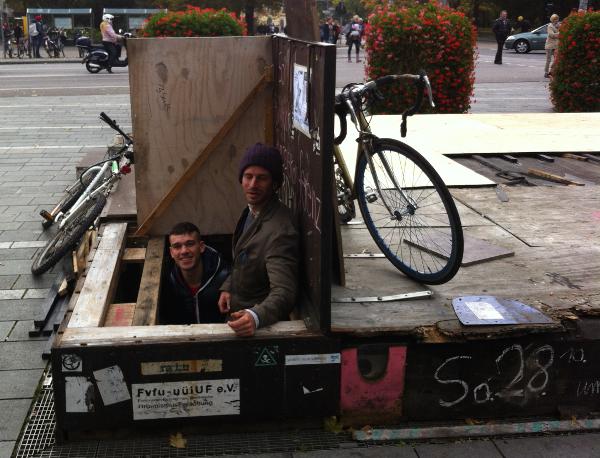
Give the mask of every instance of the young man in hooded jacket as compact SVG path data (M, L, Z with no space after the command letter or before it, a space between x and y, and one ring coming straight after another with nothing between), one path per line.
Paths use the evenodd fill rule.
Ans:
M219 252L202 241L199 230L193 223L183 222L174 226L169 235L169 250L174 263L173 267L170 272L163 297L164 301L161 306L160 319L161 324L223 323L225 319L218 309L219 289L229 273Z

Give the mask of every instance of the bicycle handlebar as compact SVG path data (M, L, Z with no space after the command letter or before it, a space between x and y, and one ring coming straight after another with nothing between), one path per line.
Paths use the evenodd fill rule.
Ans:
M401 136L406 137L406 118L416 113L419 109L422 103L424 91L427 91L428 99L431 107L435 107L433 100L430 82L425 72L421 71L419 75L408 74L396 75L387 75L367 82L363 84L351 84L335 97L335 112L340 121L341 130L340 134L334 140L334 144L340 144L344 139L347 133L347 126L346 117L349 113L353 118L353 122L356 124L354 116L346 104L350 102L355 111L361 111L360 102L361 98L370 93L376 97L381 98L380 94L376 90L395 81L413 81L417 89L417 96L414 105L409 108L402 113Z
M99 116L102 121L103 121L120 134L126 139L128 144L133 144L133 140L125 133L124 133L115 121L111 119L103 112L101 112Z

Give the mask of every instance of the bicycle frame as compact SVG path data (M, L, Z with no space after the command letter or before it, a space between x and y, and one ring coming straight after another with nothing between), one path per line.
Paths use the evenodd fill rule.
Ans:
M355 110L353 104L350 100L346 100L351 120L359 133L357 154L355 164L355 172L357 168L362 154L366 154L366 158L374 176L374 182L383 203L392 218L398 218L415 211L419 207L412 201L397 182L385 156L381 155L381 160L385 170L406 205L407 210L401 213L397 210L393 210L388 204L380 187L376 169L372 160L373 148L372 141L376 138L373 134L362 110ZM346 182L351 191L352 200L356 198L356 191L354 183L350 176L348 167L344 158L338 145L334 145L334 154Z
M85 202L95 197L101 193L108 194L112 186L117 180L121 178L122 174L120 170L121 166L129 165L129 160L122 156L120 165L116 160L107 161L101 166L95 166L86 170L82 176L92 171L98 171L95 177L86 188L80 197L66 213L60 213L55 216L55 221L59 222L59 229L63 227L70 219L79 215L79 211ZM98 186L98 184L103 178L109 169L111 169L111 176L105 180Z

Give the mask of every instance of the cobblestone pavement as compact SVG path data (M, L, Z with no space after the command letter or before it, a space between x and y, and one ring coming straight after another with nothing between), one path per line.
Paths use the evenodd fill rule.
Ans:
M88 75L81 66L72 66L75 75L66 82L56 80L60 65L15 66L0 65L0 413L0 458L9 458L26 416L46 362L42 360L41 353L46 341L27 337L34 319L41 318L39 308L56 275L53 271L35 279L30 273L31 260L36 250L44 244L48 237L41 229L39 211L56 203L65 187L75 178L75 164L91 148L105 147L113 137L113 131L98 120L98 112L105 111L127 129L130 125L129 97L126 90L114 95L110 88L112 75L101 80L99 75ZM599 436L585 435L585 439L572 440L547 438L476 441L447 445L425 444L414 446L303 454L293 456L351 456L493 456L516 457L525 446L530 456L600 456L597 447ZM538 78L521 84L522 96L513 95L518 83L498 87L499 83L492 81L486 83L485 76L475 93L488 101L475 106L480 110L501 111L507 107L508 94L512 94L512 111L549 111L546 83ZM348 81L360 81L364 76L363 63L347 63L345 48L339 48L337 63L337 86L341 87ZM19 75L17 67L36 68L36 82ZM531 55L534 66L541 63L539 58ZM482 61L481 68L484 77L488 64ZM511 59L507 59L506 71L510 72ZM556 455L561 451L570 450L568 455ZM577 441L580 445L579 452L573 448ZM59 89L46 90L50 86ZM582 444L590 442L586 449Z

